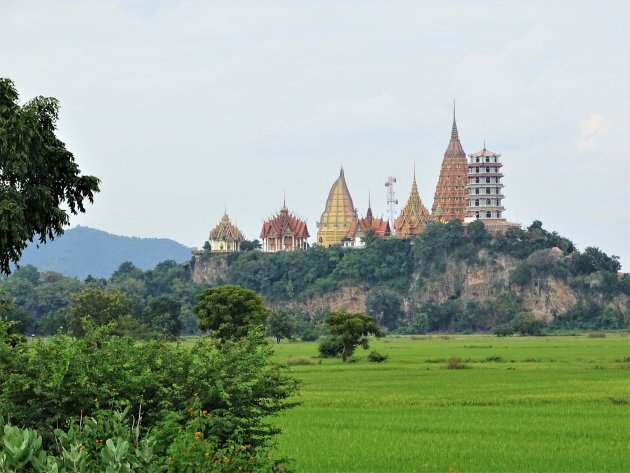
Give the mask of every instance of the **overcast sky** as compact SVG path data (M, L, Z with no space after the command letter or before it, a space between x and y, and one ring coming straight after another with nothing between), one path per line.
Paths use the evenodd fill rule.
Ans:
M525 226L539 218L546 228L572 238L581 250L590 245L619 256L627 271L630 254L630 86L630 2L530 1L362 1L88 2L0 2L0 75L14 80L23 101L38 95L54 96L61 101L59 132L84 172L101 178L101 191L84 215L72 218L72 225L86 225L120 235L171 238L189 246L201 246L226 209L248 239L258 238L263 219L281 208L284 190L288 208L307 220L313 242L330 187L342 166L356 207L364 214L371 190L373 213L386 216L386 180L389 175L397 177L396 194L402 205L408 197L415 163L420 196L430 209L441 162L449 140L454 98L461 143L468 154L486 147L503 155L506 217Z

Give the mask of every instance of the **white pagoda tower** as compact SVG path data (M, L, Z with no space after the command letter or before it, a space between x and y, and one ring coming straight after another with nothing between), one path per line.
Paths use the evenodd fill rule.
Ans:
M466 220L471 221L475 219L480 219L486 224L499 224L506 221L502 214L505 210L502 204L504 198L501 180L503 176L501 171L502 165L500 161L501 154L487 150L484 142L484 148L480 151L469 155L467 175L468 204L466 208Z

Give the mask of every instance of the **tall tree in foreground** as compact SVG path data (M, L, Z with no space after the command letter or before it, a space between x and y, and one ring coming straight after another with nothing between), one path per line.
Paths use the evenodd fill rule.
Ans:
M37 238L41 244L63 233L63 227L69 224L69 213L76 214L85 212L84 201L89 200L92 204L94 194L99 191L99 179L93 176L80 175L80 170L74 159L73 155L55 135L59 109L59 103L55 98L37 97L22 106L18 104L18 94L12 80L0 77L0 273L9 274L10 264L18 262L27 242Z
M332 334L341 337L343 344L343 349L341 353L342 359L345 363L348 357L352 355L358 345L365 349L369 348L369 343L368 336L371 335L381 336L381 332L372 318L363 314L353 313L349 313L344 310L329 313L326 321Z
M245 338L253 329L263 329L263 325L270 312L265 306L263 296L254 291L237 286L227 285L207 289L199 296L197 305L192 308L200 319L199 328L212 331L215 336L223 341Z

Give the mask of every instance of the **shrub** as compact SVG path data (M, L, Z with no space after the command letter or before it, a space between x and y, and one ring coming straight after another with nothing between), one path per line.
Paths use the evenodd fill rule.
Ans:
M342 338L340 336L330 335L321 338L318 349L321 357L326 358L335 358L341 356L344 347Z
M515 333L514 329L512 325L508 323L503 323L505 324L500 324L496 326L493 330L494 335L498 336L499 337L511 336Z
M589 339L590 338L604 338L606 337L606 333L602 332L592 332L587 335Z
M371 362L381 363L386 361L388 359L388 355L384 355L379 353L375 351L371 351L368 356L368 361Z
M452 357L447 360L446 365L446 369L467 369L468 367L469 366L464 363L463 363L460 357Z
M314 360L308 357L304 356L297 356L295 357L289 357L286 362L286 364L290 366L303 365L310 365L314 364Z

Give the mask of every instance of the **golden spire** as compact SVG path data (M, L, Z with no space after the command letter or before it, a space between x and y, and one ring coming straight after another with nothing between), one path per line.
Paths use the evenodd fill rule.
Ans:
M317 239L317 244L324 246L328 246L341 244L342 239L346 237L351 225L357 222L357 216L355 208L346 183L343 167L341 167L339 176L332 186L327 199L325 209L318 224L319 229Z

